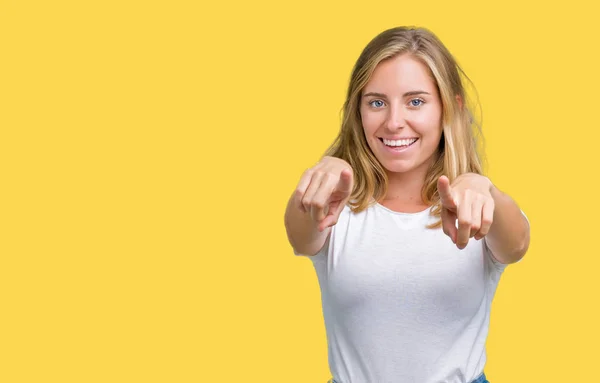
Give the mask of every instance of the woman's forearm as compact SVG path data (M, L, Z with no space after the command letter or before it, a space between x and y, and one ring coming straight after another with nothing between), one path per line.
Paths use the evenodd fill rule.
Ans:
M485 238L488 246L492 252L494 257L501 263L508 264L516 262L524 256L529 246L530 236L530 232L529 223L519 207L511 197L491 185L491 194L494 201L494 213L493 222L488 233Z

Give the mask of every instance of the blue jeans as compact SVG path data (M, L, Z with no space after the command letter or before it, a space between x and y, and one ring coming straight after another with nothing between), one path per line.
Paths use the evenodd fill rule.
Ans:
M489 383L489 382L486 377L484 373L482 373L479 377L474 380L473 383Z
M470 383L490 383L487 379L484 373L483 372L480 376ZM326 383L338 383L333 378Z

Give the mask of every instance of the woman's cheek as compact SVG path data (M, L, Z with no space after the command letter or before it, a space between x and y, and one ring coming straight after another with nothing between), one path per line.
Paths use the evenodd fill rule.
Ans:
M364 129L369 133L372 133L377 130L377 129L380 124L378 116L374 115L371 113L367 113L363 115L362 121Z

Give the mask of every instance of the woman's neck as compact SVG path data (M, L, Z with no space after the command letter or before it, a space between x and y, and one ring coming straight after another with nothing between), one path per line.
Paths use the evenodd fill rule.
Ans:
M429 206L422 200L422 192L424 184L425 174L417 176L409 173L392 173L388 172L388 185L386 195L378 202L392 210L406 212L408 213L421 211Z

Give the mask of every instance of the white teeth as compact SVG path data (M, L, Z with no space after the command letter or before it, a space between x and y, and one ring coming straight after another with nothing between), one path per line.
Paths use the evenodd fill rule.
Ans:
M393 140L391 140L383 139L384 144L388 146L408 146L415 142L418 139L414 138L413 139Z

